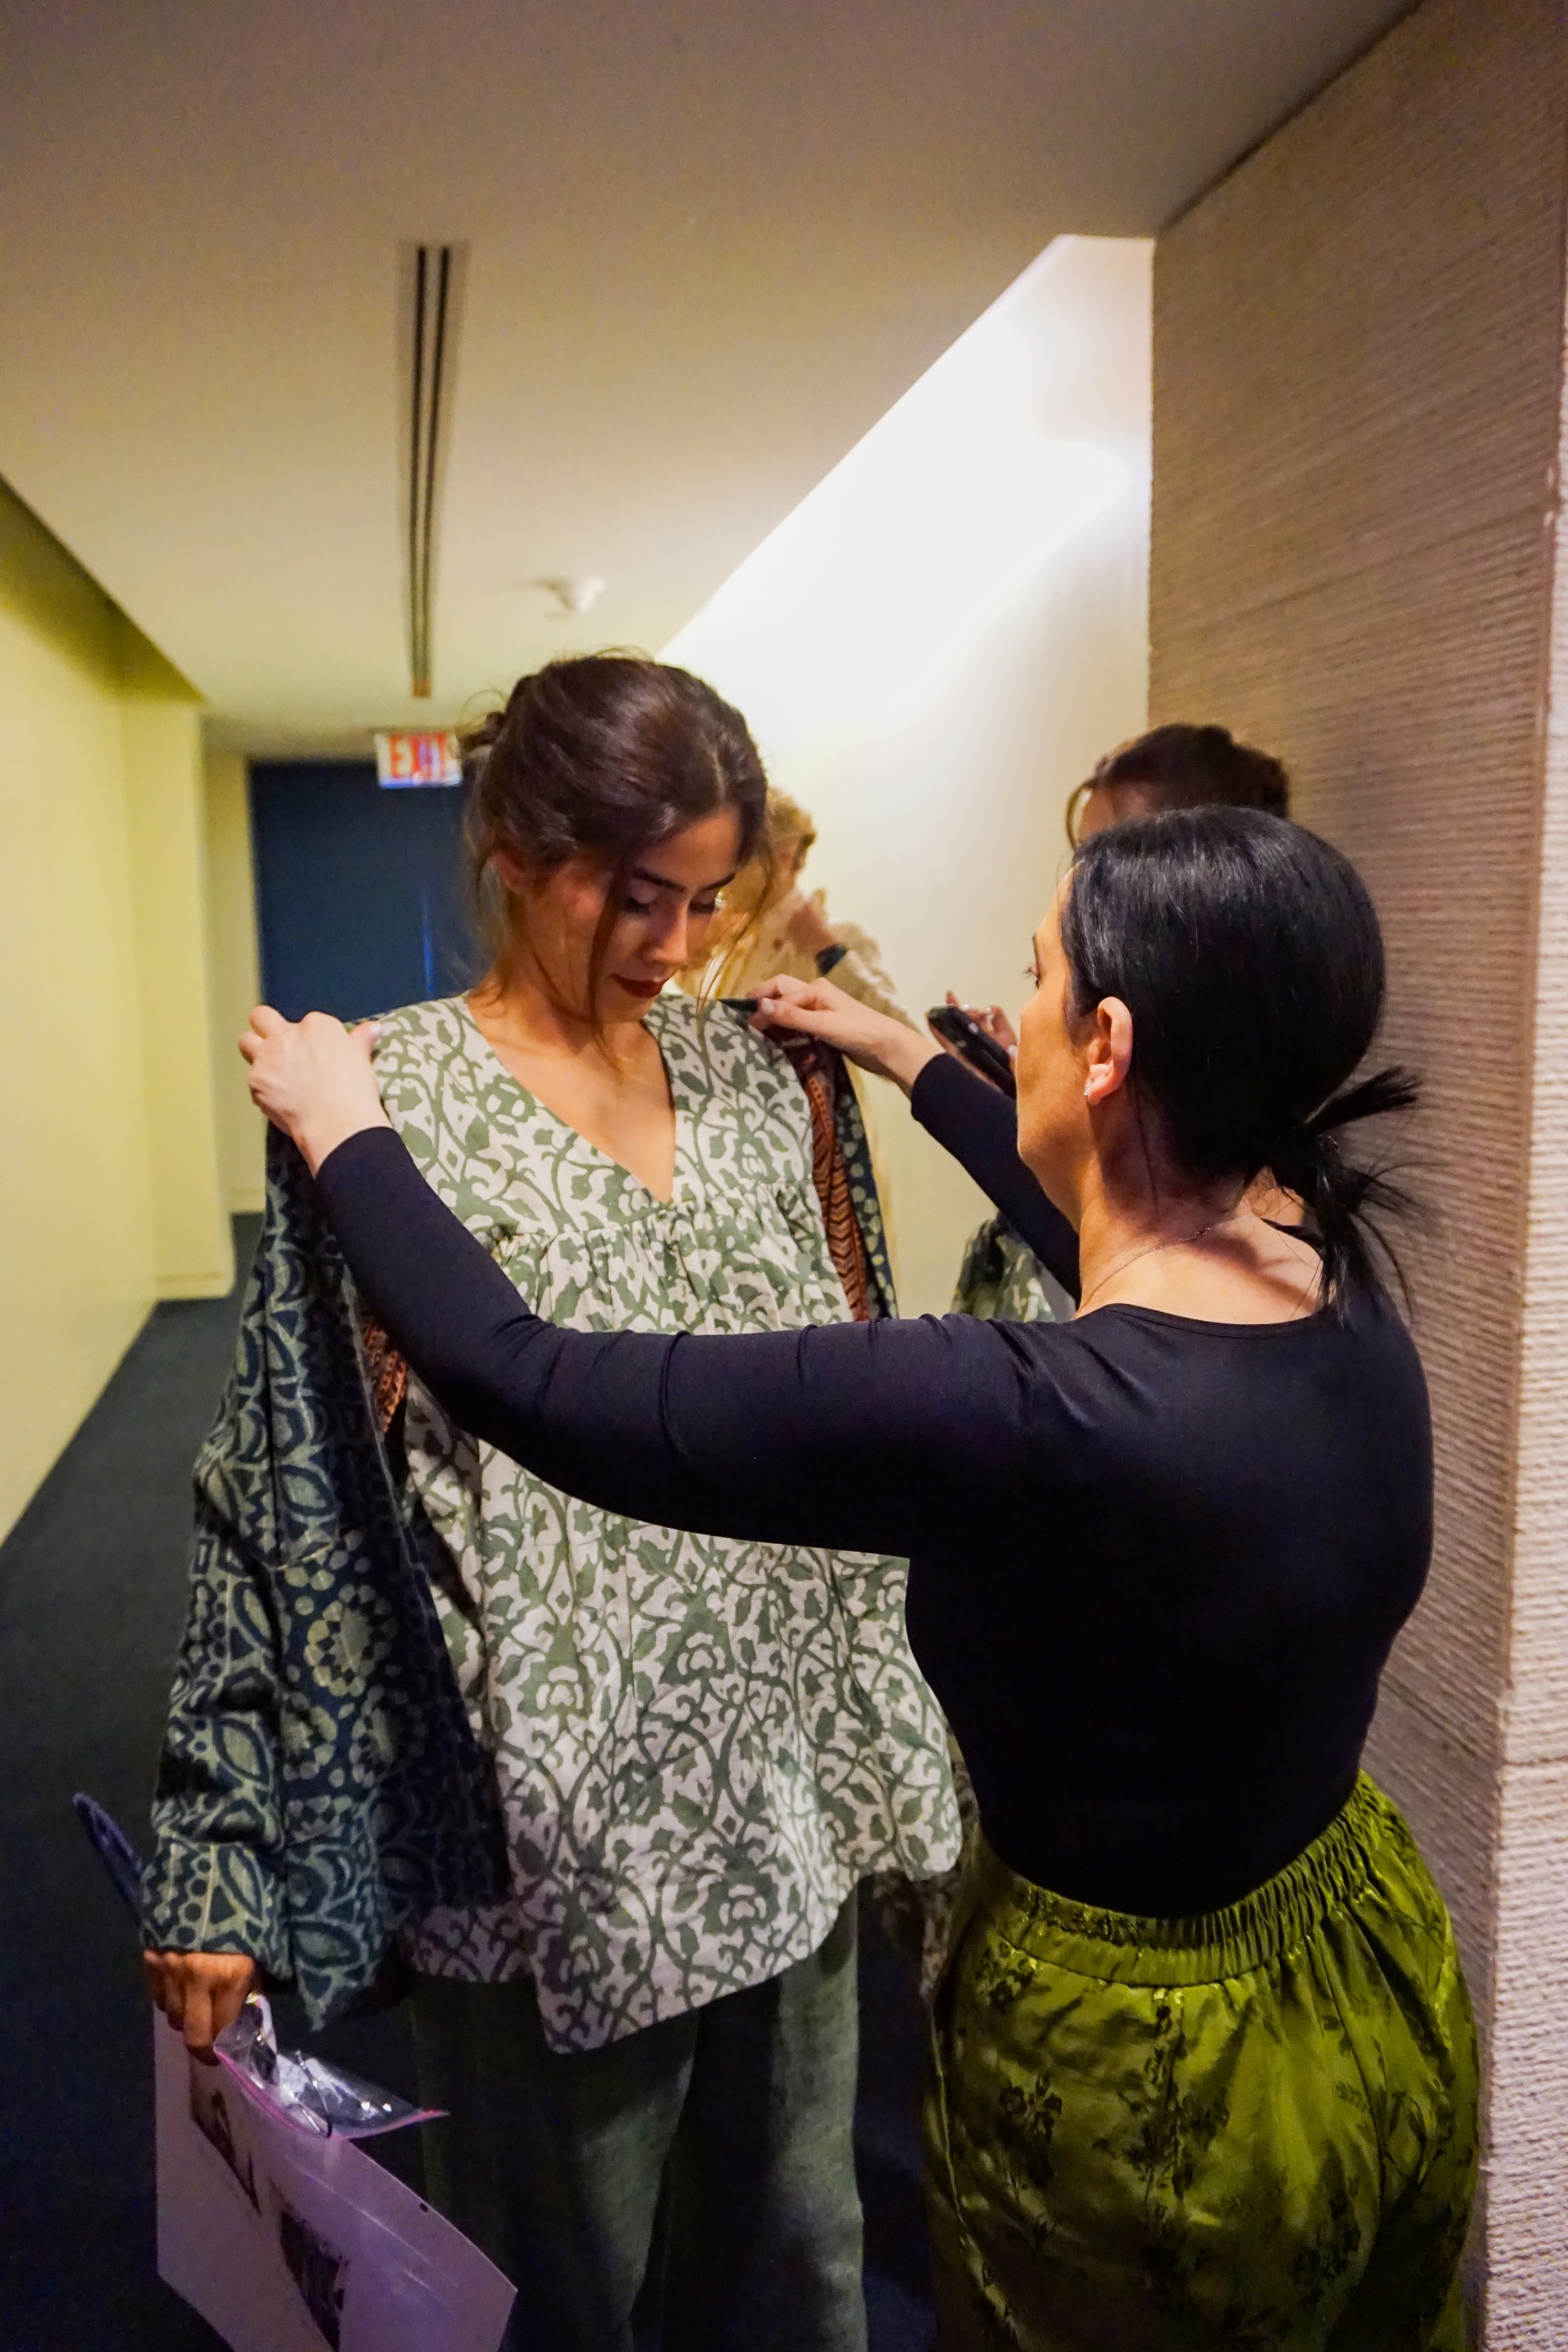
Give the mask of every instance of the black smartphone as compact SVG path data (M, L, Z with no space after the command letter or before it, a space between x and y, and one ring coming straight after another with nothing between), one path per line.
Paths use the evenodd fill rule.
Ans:
M716 1000L721 1006L749 1017L757 1011L760 1000L753 996L742 997L726 997Z
M957 1006L943 1004L931 1008L927 1016L931 1028L942 1039L952 1045L981 1074L1010 1097L1016 1097L1016 1088L1012 1063L1006 1052L969 1013Z

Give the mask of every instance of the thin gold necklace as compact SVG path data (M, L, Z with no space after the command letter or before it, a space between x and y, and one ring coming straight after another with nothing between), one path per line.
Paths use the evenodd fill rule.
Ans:
M1087 1292L1080 1295L1078 1312L1081 1314L1088 1303L1123 1271L1148 1255L1157 1254L1171 1247L1192 1245L1211 1234L1244 1221L1253 1213L1237 1208L1220 1219L1213 1220L1186 1235L1172 1236L1135 1251L1110 1270Z

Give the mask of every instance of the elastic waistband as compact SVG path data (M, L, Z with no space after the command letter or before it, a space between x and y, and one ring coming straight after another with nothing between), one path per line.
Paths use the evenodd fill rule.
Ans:
M965 1915L985 1920L1017 1950L1101 1980L1172 1986L1217 1981L1246 1974L1302 1943L1329 1915L1351 1903L1367 1882L1376 1847L1391 1834L1405 1849L1410 1836L1395 1807L1363 1772L1347 1803L1326 1830L1282 1871L1236 1905L1187 1918L1141 1917L1088 1906L1054 1895L1011 1871L981 1839L972 1865Z

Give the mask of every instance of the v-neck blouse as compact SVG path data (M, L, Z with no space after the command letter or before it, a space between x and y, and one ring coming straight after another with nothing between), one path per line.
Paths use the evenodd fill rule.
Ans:
M480 1980L532 1972L549 2039L559 2048L589 2048L776 1974L817 1948L859 1876L889 1866L924 1876L950 1864L958 1842L941 1717L907 1646L902 1560L670 1532L573 1502L456 1428L415 1381L405 1427L410 1491L440 1541L437 1608L477 1738L494 1764L511 1856L513 1895L489 1912L432 1915L408 1947L416 1969ZM575 1329L734 1333L839 1322L847 1312L813 1185L809 1105L788 1061L726 1012L672 995L646 1015L668 1075L677 1128L673 1190L668 1202L531 1095L498 1058L460 998L412 1006L381 1020L376 1067L389 1114L426 1178L541 1312Z
M569 1119L538 1097L513 1073L479 1026L465 999L449 1000L468 1036L468 1054L477 1069L486 1072L491 1092L503 1101L507 1087L513 1092L515 1114L522 1120L538 1123L539 1141L545 1142L552 1120L559 1130L563 1147L575 1146L585 1162L601 1162L625 1179L625 1206L629 1213L639 1192L652 1207L669 1207L679 1192L684 1139L683 1100L671 1077L668 1059L659 1040L660 1022L656 1000L652 1018L644 1022L655 1040L669 1095L675 1134L669 1195L659 1195L626 1163L575 1129Z

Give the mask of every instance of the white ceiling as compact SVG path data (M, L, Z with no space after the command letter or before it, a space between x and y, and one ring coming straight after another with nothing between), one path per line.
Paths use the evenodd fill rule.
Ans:
M567 644L663 644L808 489L1055 235L1152 233L1404 11L1408 0L483 0L439 7L414 0L32 0L0 19L0 470L206 697L230 738L260 749L455 708ZM435 604L436 705L407 702L401 568L395 247L405 238L471 242ZM553 620L539 580L596 573L611 584L586 622Z

